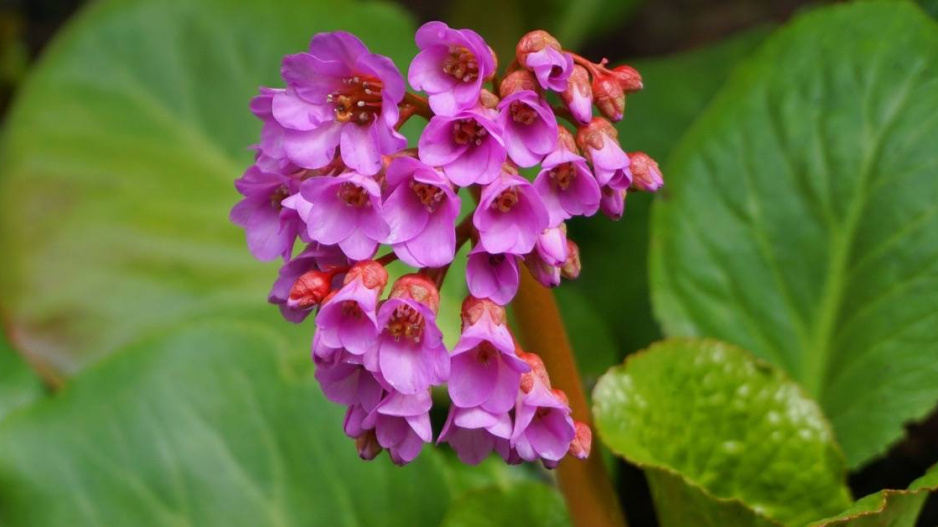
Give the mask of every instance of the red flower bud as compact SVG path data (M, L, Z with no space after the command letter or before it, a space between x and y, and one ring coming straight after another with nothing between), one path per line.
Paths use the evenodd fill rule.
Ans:
M577 147L576 140L572 133L565 126L558 126L558 146L564 148L573 153L578 153L579 151Z
M389 277L387 272L383 265L373 260L366 260L353 265L345 277L344 284L348 284L358 278L361 278L366 288L373 289L382 289L387 285Z
M542 30L535 30L528 33L522 37L516 47L516 58L519 64L525 65L528 54L538 52L549 46L561 52L562 48L558 40L547 32Z
M483 107L490 109L495 109L500 101L499 97L492 92L486 89L482 89L480 93L480 102Z
M628 153L630 164L630 169L633 176L633 180L630 188L641 191L654 192L658 190L664 183L662 174L656 161L652 158L643 152Z
M561 274L564 279L572 280L579 277L581 270L581 263L578 245L573 241L567 238L568 257L561 267Z
M643 89L643 84L641 76L638 71L630 66L625 65L621 65L612 69L611 73L617 80L619 85L623 92L627 94L637 92Z
M507 314L505 308L486 298L478 298L471 296L467 296L462 304L461 317L463 328L476 323L487 312L495 324L499 325L503 325L507 323Z
M533 388L535 379L537 379L548 388L550 388L550 380L545 365L539 356L533 353L528 353L518 349L517 354L522 360L526 362L532 370L522 375L521 382L521 388L524 393L529 393Z
M375 430L373 429L367 431L355 440L357 450L361 459L368 461L372 460L380 454L383 449L378 442Z
M388 298L401 298L410 299L425 305L435 314L439 311L440 295L435 283L425 275L417 273L413 273L400 277L393 285Z
M499 86L499 95L504 98L517 92L527 90L538 92L540 91L540 87L535 77L530 71L521 69L513 71L507 74L501 82Z
M604 116L613 121L618 121L622 119L625 108L625 94L617 78L612 75L603 74L597 77L593 80L592 88L595 104Z
M293 309L310 309L320 304L331 292L331 284L334 272L319 271L315 270L301 275L295 282L290 291L286 304L289 307Z
M584 422L574 421L575 431L575 437L569 448L569 454L578 459L585 459L589 456L591 451L592 435L591 429Z
M594 117L590 123L578 129L576 137L576 142L582 151L587 152L589 147L597 150L602 149L606 138L616 140L618 135L617 131L608 120L599 117Z

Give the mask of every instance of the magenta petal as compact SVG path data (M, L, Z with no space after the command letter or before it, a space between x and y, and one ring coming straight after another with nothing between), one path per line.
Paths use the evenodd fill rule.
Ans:
M500 356L497 362L497 379L495 384L495 388L488 399L481 405L486 411L498 414L507 412L514 406L519 388L521 374L507 365Z
M427 209L419 200L407 183L397 186L386 199L383 205L383 214L389 225L389 233L387 237L387 243L398 243L410 240L420 233L427 223L429 216Z
M320 168L332 161L335 150L340 141L341 124L337 122L327 122L310 131L303 131L285 130L283 142L284 150L289 160L301 167L313 169Z
M487 400L495 388L497 377L494 361L484 364L478 360L478 354L475 350L452 357L452 372L449 382L449 393L454 404L462 408L478 406Z
M378 149L378 141L373 125L346 124L342 126L340 148L343 162L351 169L363 175L371 175L377 173L381 167L381 154Z

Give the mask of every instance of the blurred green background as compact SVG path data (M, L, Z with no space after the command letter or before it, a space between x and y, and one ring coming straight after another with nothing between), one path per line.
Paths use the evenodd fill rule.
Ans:
M663 162L741 62L795 14L818 7L805 1L629 0L492 0L365 2L350 0L102 0L98 1L6 0L0 7L0 310L5 336L0 337L0 525L499 525L567 525L565 509L547 473L527 467L461 467L446 448L427 448L416 464L399 470L385 461L362 463L341 431L341 412L320 396L306 355L312 327L287 325L264 300L277 266L257 263L247 253L241 232L227 222L227 211L237 199L232 183L247 164L259 127L246 108L258 85L278 85L279 57L303 47L314 32L341 29L359 34L374 51L391 56L403 71L414 53L413 30L433 18L478 30L504 58L524 31L544 27L585 56L632 64L644 75L645 91L630 97L619 137L627 150L644 150ZM598 218L570 223L570 236L580 244L584 271L579 279L556 290L588 388L611 366L663 336L652 314L648 261L651 196L632 195L621 223ZM938 418L912 425L885 455L852 472L849 482L855 496L907 485L938 459ZM609 456L618 489L633 526L656 524L648 487L640 470ZM938 525L938 505L931 503L919 524ZM462 286L452 279L443 294L458 302ZM454 311L443 321L452 333L457 325Z

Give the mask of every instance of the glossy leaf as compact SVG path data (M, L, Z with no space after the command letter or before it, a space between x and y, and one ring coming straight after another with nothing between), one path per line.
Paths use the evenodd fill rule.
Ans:
M907 490L884 490L860 499L851 507L835 517L813 523L809 527L913 527L929 493L938 490L938 465L930 469L927 474L913 482Z
M802 393L801 389L777 369L755 359L739 348L714 341L681 339L665 341L628 358L625 364L611 369L598 383L593 396L597 429L604 443L623 458L646 469L662 527L701 525L800 525L844 510L851 502L845 483L845 465L829 426L817 405Z
M485 487L466 494L456 501L447 514L441 527L567 527L571 525L563 499L557 490L542 483L529 482L505 488L498 486Z
M5 336L0 332L0 422L4 419L8 413L42 396L43 388L41 381L37 376L7 342Z
M366 525L431 527L440 524L453 493L440 452L427 447L417 462L403 468L392 465L385 454L371 463L359 460L353 443L341 432L342 409L326 401L312 375L312 365L272 332L242 323L200 323L131 347L81 372L61 394L12 415L0 424L0 522L10 526L119 525L346 526Z
M20 98L11 110L0 150L0 284L3 305L16 331L17 347L59 371L69 372L144 335L202 315L246 314L276 322L279 332L292 330L264 300L277 268L254 261L246 250L243 233L228 222L228 211L238 199L232 184L253 158L247 146L257 141L259 125L246 106L260 84L278 85L281 56L304 49L313 33L340 28L357 33L376 51L393 57L402 70L414 52L412 21L399 9L383 3L333 0L246 2L231 0L108 0L91 4L61 32L22 88ZM308 327L294 333L297 343L306 342L311 331ZM445 314L454 325L457 314Z
M655 210L651 277L656 311L668 334L709 336L735 343L785 369L817 399L833 424L850 466L855 468L880 453L901 436L904 422L922 418L938 403L938 266L938 151L934 144L938 123L938 26L913 5L904 2L866 2L811 11L778 33L734 77L687 136L666 167L670 188Z

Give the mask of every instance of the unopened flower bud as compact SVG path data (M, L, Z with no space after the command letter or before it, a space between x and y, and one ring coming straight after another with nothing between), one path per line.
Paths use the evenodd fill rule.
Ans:
M566 235L566 225L562 222L560 226L546 229L537 237L535 248L540 258L546 263L552 266L562 266L569 256Z
M663 177L657 162L652 158L643 152L628 153L630 161L630 170L633 177L631 188L636 190L648 192L655 192L664 184Z
M306 273L300 276L291 288L286 304L288 308L303 310L312 308L322 303L325 298L329 295L332 289L331 285L332 279L335 273L323 271L314 270Z
M530 371L522 375L521 380L521 389L523 393L528 393L533 389L535 380L541 382L545 387L550 388L550 380L545 366L542 360L538 355L519 350L515 353L530 367Z
M540 88L535 76L528 70L520 69L508 73L501 82L499 86L499 93L502 99L517 92L528 90L538 92Z
M592 117L593 94L588 72L583 66L576 65L573 70L567 82L567 89L560 93L560 97L574 118L579 122L583 124L589 123Z
M624 65L620 65L611 70L612 75L617 79L619 85L623 92L627 94L637 92L643 89L643 84L641 76L638 71L630 66Z
M493 110L497 108L500 99L497 95L490 91L486 89L482 89L480 93L480 97L479 101L483 107L489 109Z
M388 298L399 298L410 299L420 303L428 307L434 314L438 314L440 299L440 295L435 283L425 275L417 273L413 273L402 276L393 285Z
M475 324L485 313L489 314L493 322L498 325L503 325L507 323L507 314L505 308L486 298L478 298L471 296L467 296L462 305L461 316L462 324L464 328Z
M344 284L348 284L358 278L362 278L362 283L369 289L376 289L381 290L387 285L389 277L387 272L383 265L373 260L367 260L354 264L348 272L344 280Z
M569 399L565 392L557 388L551 390L554 396L565 406L569 406Z
M568 238L567 242L568 254L567 258L561 267L561 274L564 279L572 280L579 277L581 270L581 264L579 248L577 244Z
M576 138L576 143L589 159L589 153L590 149L598 150L602 149L607 138L609 139L616 140L618 136L618 132L609 121L600 117L594 117L588 125L578 128Z
M565 126L560 126L558 129L558 147L565 149L570 152L576 154L580 151L577 147L576 140L572 133Z
M594 100L597 107L604 116L613 121L620 121L623 117L625 106L625 94L617 78L612 75L600 75L593 80L592 89Z
M574 421L575 432L575 436L569 448L569 454L578 459L586 459L591 454L592 432L588 425L582 422Z
M378 442L375 430L374 429L366 431L363 435L356 438L355 442L358 453L361 459L368 461L372 460L380 454L383 449Z
M609 219L617 220L621 218L624 212L625 202L627 193L625 189L619 190L607 186L602 189L602 194L600 202L600 209Z
M534 30L524 35L519 41L516 47L516 58L519 64L525 65L528 54L539 52L548 47L561 51L562 47L557 39L544 30Z
M553 265L543 259L536 250L525 256L524 262L533 277L542 285L546 287L555 287L559 285L561 280L560 270L559 266Z

